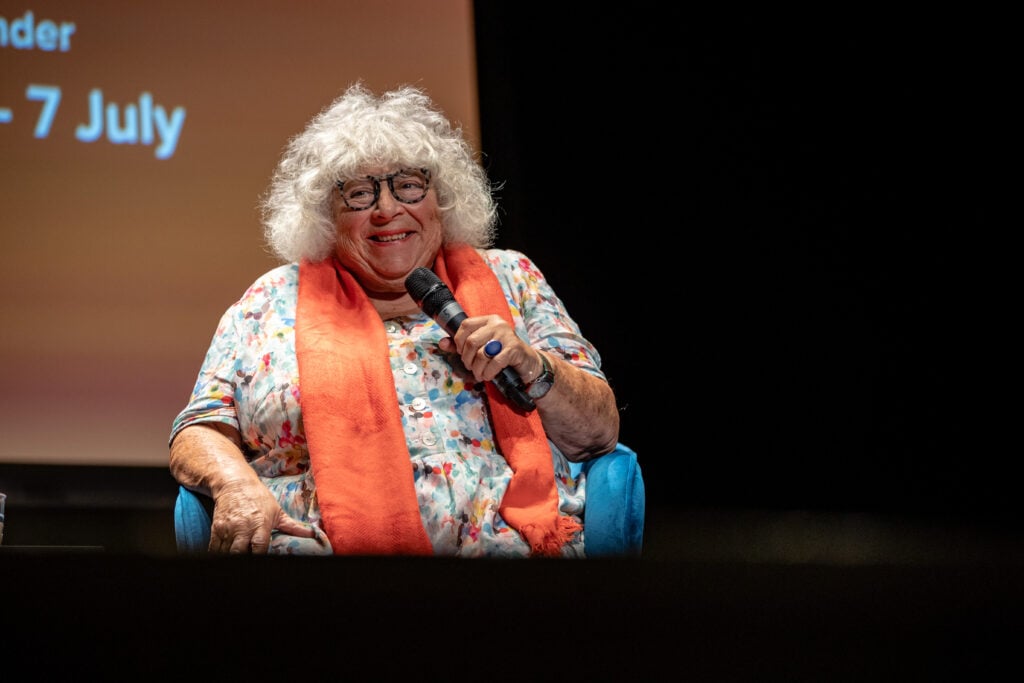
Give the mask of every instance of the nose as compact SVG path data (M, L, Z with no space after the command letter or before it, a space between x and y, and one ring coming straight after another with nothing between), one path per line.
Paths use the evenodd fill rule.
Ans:
M387 182L380 183L377 200L371 210L376 215L389 216L394 214L402 209L402 203L397 200L392 193Z
M386 182L381 182L380 188L377 192L377 202L372 208L373 212L393 213L401 204L391 193L391 189Z

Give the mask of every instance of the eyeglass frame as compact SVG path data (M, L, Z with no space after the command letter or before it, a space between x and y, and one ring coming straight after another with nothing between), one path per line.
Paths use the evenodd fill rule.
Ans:
M343 180L337 180L335 184L343 201L348 209L354 211L362 211L371 209L377 204L380 198L381 182L386 181L389 190L393 198L400 203L411 205L417 204L425 199L431 185L431 171L426 168L413 169L403 168L390 174L378 176L365 176ZM423 196L418 199L409 201L399 198L395 191L393 183L394 178L410 171L418 171L423 175L426 183L423 189ZM360 208L352 207L345 196L344 187L345 183L357 180L372 180L374 191L374 199L368 206Z

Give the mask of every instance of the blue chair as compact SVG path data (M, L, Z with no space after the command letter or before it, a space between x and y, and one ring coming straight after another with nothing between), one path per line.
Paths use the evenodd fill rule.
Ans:
M572 463L571 470L575 478L582 472L586 474L587 499L584 515L585 550L588 557L617 556L641 556L645 516L645 489L637 454L620 442L613 451L603 456L581 463Z
M621 443L610 453L583 463L573 463L571 469L574 477L586 474L587 502L584 515L585 545L587 557L639 557L642 550L645 514L645 488L636 453ZM199 553L208 551L212 509L212 499L180 486L174 510L175 533L178 552L183 553Z

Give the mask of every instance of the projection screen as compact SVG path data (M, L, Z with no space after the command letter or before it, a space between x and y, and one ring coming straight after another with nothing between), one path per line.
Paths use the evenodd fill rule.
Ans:
M0 394L0 463L165 466L170 423L187 400L218 318L256 277L278 263L265 249L257 205L284 144L355 79L376 90L411 82L424 87L478 148L479 133L471 0L391 0L387 3L250 0L244 3L187 0L175 3L99 2L0 3L0 138L3 248L0 252L0 350L3 384Z

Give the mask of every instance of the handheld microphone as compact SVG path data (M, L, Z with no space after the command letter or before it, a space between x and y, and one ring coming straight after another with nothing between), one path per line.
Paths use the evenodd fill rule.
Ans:
M450 335L453 336L467 316L449 288L433 271L424 267L418 267L405 279L405 287L416 303ZM494 383L504 396L516 406L526 411L533 411L536 407L534 401L527 393L522 379L514 369L506 367L493 379Z

